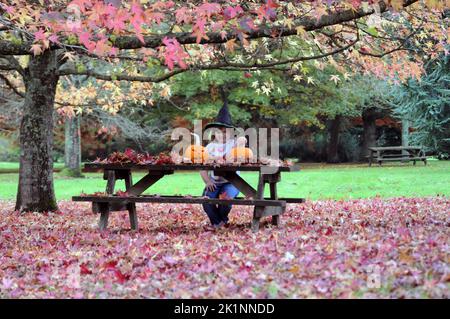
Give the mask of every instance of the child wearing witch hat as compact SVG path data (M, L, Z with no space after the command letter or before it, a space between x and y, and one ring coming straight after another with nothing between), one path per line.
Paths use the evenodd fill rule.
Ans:
M209 129L214 132L214 139L206 147L209 157L214 159L219 162L223 162L226 156L232 148L236 146L236 140L232 134L226 134L227 129L234 129L228 107L227 99L222 89L221 92L224 99L224 104L219 112L215 122L210 123L205 126L205 130ZM224 178L220 176L215 176L213 171L201 171L200 173L205 185L203 195L212 198L221 198L232 199L236 198L239 193L238 189ZM212 225L215 229L222 227L229 227L229 222L228 215L232 207L231 205L225 205L203 204L204 209L209 218Z

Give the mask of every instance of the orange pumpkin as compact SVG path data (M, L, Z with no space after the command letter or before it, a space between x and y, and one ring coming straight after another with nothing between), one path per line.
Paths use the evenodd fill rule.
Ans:
M200 139L198 135L193 133L190 134L194 135L195 140L195 144L189 146L186 150L184 155L185 159L186 159L192 163L203 163L207 161L208 159L208 153L205 147L203 147L200 143Z
M251 149L250 148L242 147L236 147L231 149L231 156L233 160L233 161L242 162L249 162L253 157L253 153Z
M207 161L208 159L208 153L205 147L204 147L200 145L190 145L186 150L185 154L185 158L189 159L192 163L203 163Z

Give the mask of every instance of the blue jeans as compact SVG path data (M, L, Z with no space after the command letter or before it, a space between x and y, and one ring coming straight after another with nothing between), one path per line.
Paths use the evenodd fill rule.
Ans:
M210 220L212 225L215 226L219 225L221 222L226 223L228 222L228 215L233 205L223 205L207 204L203 204L203 207ZM230 183L226 183L222 184L217 184L215 190L213 191L204 190L203 195L211 198L219 198L220 194L226 193L226 197L232 199L236 198L239 193L238 189Z

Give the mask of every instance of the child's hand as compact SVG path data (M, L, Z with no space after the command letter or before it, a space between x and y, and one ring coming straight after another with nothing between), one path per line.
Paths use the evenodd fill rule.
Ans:
M213 192L216 188L216 186L213 181L209 180L211 181L209 181L205 184L206 186L204 187L208 190L207 191Z

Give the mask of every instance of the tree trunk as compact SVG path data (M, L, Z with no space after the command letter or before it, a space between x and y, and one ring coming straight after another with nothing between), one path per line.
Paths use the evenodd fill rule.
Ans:
M404 118L403 120L402 118L402 125L401 138L402 146L409 146L409 134L410 122L408 119ZM402 151L402 154L406 156L406 155L410 154L406 151Z
M377 135L376 132L376 120L379 115L376 108L365 108L362 114L363 126L363 141L361 151L360 159L363 160L370 154L368 148L376 146Z
M81 151L80 126L81 116L73 116L66 118L65 124L65 165L69 175L75 177L81 177Z
M57 62L56 51L46 51L40 56L31 56L25 77L26 95L23 107L23 114L20 127L20 161L19 182L16 206L16 210L23 211L53 211L57 209L53 183L53 161L52 157L53 141L53 122L54 102L58 80L56 73L58 67Z
M339 141L339 137L341 122L341 115L336 115L334 119L330 121L329 134L329 139L327 153L327 162L330 163L338 163L339 161L338 149Z

